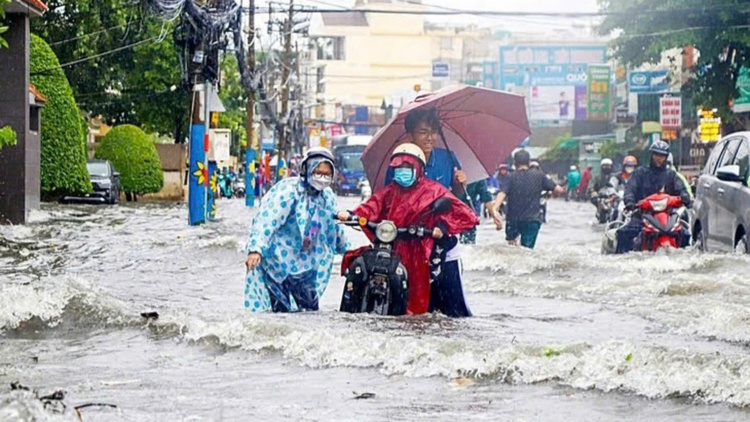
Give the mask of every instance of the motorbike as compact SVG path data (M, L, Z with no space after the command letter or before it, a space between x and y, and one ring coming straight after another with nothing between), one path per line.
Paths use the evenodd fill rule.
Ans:
M393 251L394 243L400 239L431 237L433 229L419 225L407 227L398 227L391 221L386 220L377 223L352 215L347 225L358 226L374 232L375 238L372 245L363 249L347 252L343 263L352 262L345 270L345 283L339 311L350 313L369 313L394 316L405 315L408 303L409 277L406 267L402 264L400 256ZM431 214L442 214L451 210L452 204L451 199L441 198L432 203Z
M246 194L245 183L245 181L240 177L236 177L232 184L232 189L233 195L237 198L244 198Z
M680 197L668 195L664 193L656 193L640 201L636 206L642 216L642 229L635 241L636 250L654 252L660 249L669 248L675 249L684 247L691 236L691 216L687 208L683 205ZM617 230L630 222L631 214L622 211L618 219L607 225L602 245L602 254L614 254L617 248Z
M684 243L684 236L690 236L688 223L684 221L683 214L686 210L682 203L682 199L677 196L672 196L662 193L658 193L645 198L636 205L642 214L643 228L636 241L636 245L640 245L641 251L655 251L662 248L680 248Z
M599 224L607 224L613 221L617 220L622 203L623 192L613 187L609 186L600 190L594 200L597 209L596 212L596 217Z
M372 194L372 190L371 186L369 182L366 178L362 178L359 183L358 186L359 191L360 189L360 198L361 202L364 202L370 198Z
M219 196L223 198L233 198L233 192L232 185L234 177L229 174L220 173L218 177Z

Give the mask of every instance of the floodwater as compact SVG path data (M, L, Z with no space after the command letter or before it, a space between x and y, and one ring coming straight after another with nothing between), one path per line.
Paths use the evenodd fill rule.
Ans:
M140 204L109 207L44 205L27 226L0 227L0 420L76 420L69 407L87 403L111 403L118 408L91 407L81 410L83 421L386 421L561 421L712 421L749 420L750 399L750 307L750 261L747 257L681 251L669 254L604 257L599 254L602 229L594 225L592 205L553 201L535 252L505 246L502 238L487 221L479 231L479 245L463 249L467 295L476 317L457 321L436 315L392 318L337 313L343 280L336 276L323 298L321 312L289 315L250 315L243 310L244 246L252 213L237 199L219 203L219 221L197 228L188 228L185 206ZM14 380L44 394L64 389L69 410L60 416L47 413L30 392L9 391ZM160 319L146 322L141 312L158 311ZM351 231L355 243L363 243L362 235ZM355 200L346 197L341 205L353 206Z

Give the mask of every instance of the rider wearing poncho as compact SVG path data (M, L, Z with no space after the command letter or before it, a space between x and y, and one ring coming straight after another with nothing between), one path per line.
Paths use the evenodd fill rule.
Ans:
M431 296L440 292L431 291L431 281L436 281L436 276L431 275L430 261L434 259L433 252L435 243L449 236L455 236L478 225L478 220L473 210L466 205L441 184L425 177L425 155L417 145L406 143L398 146L393 153L389 170L393 171L393 181L377 192L367 201L353 211L356 216L375 222L390 220L398 227L408 227L414 225L437 228L432 237L428 236L420 239L398 239L394 246L394 251L400 256L409 276L409 296L407 308L407 314L423 314L430 310ZM433 202L442 197L450 198L453 205L451 210L444 214L437 215L430 213ZM348 264L360 251L354 251L346 255L342 267L347 268ZM345 212L338 217L344 221L350 216ZM366 232L369 238L373 239L373 233Z

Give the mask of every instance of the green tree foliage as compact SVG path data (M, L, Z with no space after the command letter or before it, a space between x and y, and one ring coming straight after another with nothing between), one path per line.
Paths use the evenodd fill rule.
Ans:
M572 139L570 135L566 135L558 137L554 140L550 148L541 158L547 160L551 160L555 161L560 160L564 161L577 162L579 155L579 147L578 142Z
M66 63L87 59L64 68L73 88L76 98L83 109L94 115L101 115L108 124L136 124L148 131L170 136L182 143L187 133L189 100L187 87L183 86L178 52L172 36L173 24L161 22L139 3L126 0L48 0L49 11L40 18L32 21L32 30L51 43L61 62ZM107 54L99 55L137 43L139 44Z
M9 146L17 144L17 135L15 131L9 126L0 127L0 150L5 146Z
M136 126L126 124L117 126L110 131L102 140L95 153L97 159L109 160L120 174L122 190L127 193L141 194L158 192L162 189L164 182L160 159L153 144L146 133Z
M750 65L750 34L746 29L750 4L749 0L729 0L720 2L708 2L700 0L600 0L601 10L608 14L600 28L601 34L620 33L613 45L615 55L626 63L635 66L645 63L659 63L662 52L672 49L693 46L700 52L700 57L691 79L683 88L684 93L691 96L694 104L717 108L723 116L732 115L728 103L737 96L735 84L741 66Z
M246 145L247 94L241 85L239 72L235 55L227 54L223 56L221 63L222 85L219 95L226 110L225 112L220 114L219 123L219 127L231 129L232 134L231 155L240 156L240 150L241 146Z
M10 3L10 0L0 0L0 34L7 32L9 26L5 25L2 25L2 21L4 20L5 16L4 5ZM0 35L0 48L8 48L7 41Z
M41 190L44 197L51 198L68 193L85 193L91 190L90 178L86 166L86 149L85 134L82 117L74 99L71 88L63 72L59 67L59 61L46 42L32 34L30 45L30 59L31 81L35 86L48 100L41 113Z

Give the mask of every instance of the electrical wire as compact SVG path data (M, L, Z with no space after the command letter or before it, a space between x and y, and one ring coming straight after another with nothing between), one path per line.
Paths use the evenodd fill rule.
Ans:
M78 64L84 62L89 61L101 57L113 54L117 52L125 50L143 44L149 43L159 39L163 36L161 34L156 36L133 43L110 50L104 52L78 59L62 64L58 66L38 71L32 72L31 75L36 75L48 72L53 70L60 69Z

